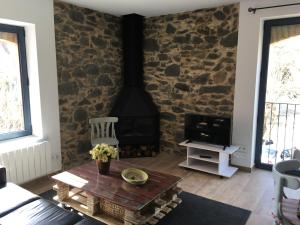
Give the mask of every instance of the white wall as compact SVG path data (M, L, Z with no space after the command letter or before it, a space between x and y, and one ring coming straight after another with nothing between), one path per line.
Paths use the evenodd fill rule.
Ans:
M6 23L25 26L26 35L26 41L28 68L30 83L30 93L32 116L33 134L46 140L50 141L52 158L52 170L59 170L61 167L61 156L60 133L59 117L58 98L58 89L56 63L55 37L54 28L54 19L53 0L1 0L0 2L3 7L0 7L0 23Z
M240 3L239 33L238 42L235 91L233 122L233 144L242 145L243 149L233 157L233 164L235 164L247 167L251 167L254 165L255 143L257 112L257 107L258 93L260 70L263 21L269 19L297 16L300 15L300 6L294 6L262 10L258 11L254 14L248 12L248 7L259 7L276 5L281 4L295 3L300 1L276 0L247 0Z

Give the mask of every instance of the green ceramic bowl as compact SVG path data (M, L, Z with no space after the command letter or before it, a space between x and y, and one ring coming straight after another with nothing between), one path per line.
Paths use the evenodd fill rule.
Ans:
M127 182L131 184L138 185L145 184L148 179L148 174L142 170L134 168L126 168L128 169L124 169L121 174L122 178Z

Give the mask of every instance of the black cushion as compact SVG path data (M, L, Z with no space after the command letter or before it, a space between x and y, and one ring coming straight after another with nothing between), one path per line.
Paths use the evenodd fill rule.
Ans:
M0 217L2 217L14 210L26 204L36 200L40 198L40 197L16 185L12 183L7 183L6 186L1 188L0 191Z
M74 213L67 211L46 200L42 199L38 199L21 207L1 218L0 219L0 224L3 225L73 225L80 221L82 217Z
M285 172L288 176L289 175L300 177L300 169L296 169L294 170L289 170Z
M106 224L96 220L88 218L86 218L82 220L75 224L76 225L106 225Z

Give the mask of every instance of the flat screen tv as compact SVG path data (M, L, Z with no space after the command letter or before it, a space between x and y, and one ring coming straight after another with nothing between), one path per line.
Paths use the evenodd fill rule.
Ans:
M200 142L204 142L216 145L221 145L225 147L231 145L231 118L227 117L222 117L202 115L192 114L187 114L185 117L185 138L191 142L196 141Z

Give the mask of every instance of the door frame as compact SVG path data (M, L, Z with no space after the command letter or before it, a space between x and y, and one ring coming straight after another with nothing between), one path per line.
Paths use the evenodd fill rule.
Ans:
M259 92L258 104L257 119L256 139L255 150L255 167L268 170L272 170L272 165L263 163L261 163L262 143L263 128L265 108L266 93L267 83L268 65L269 61L269 55L271 35L271 31L272 27L279 26L289 25L300 24L300 17L290 17L292 18L287 18L268 20L264 21L263 38L262 54L261 67L260 77Z

